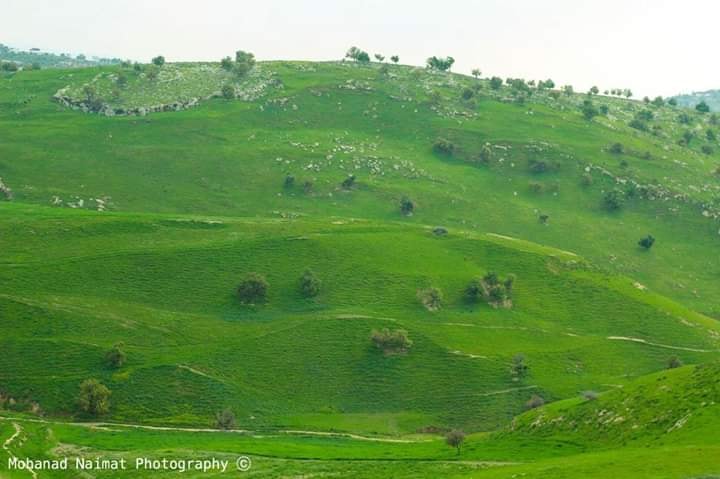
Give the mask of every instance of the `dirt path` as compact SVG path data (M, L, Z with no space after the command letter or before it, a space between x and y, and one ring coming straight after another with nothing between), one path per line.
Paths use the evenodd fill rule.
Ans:
M21 426L17 423L13 422L13 425L15 430L14 434L3 443L2 448L8 455L11 459L16 457L10 449L10 445L19 437L22 432ZM37 474L32 468L28 467L27 469L31 474L34 479L37 479Z

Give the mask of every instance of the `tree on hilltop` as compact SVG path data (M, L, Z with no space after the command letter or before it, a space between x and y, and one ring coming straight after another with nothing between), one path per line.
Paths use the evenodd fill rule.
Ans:
M362 50L357 47L353 46L346 53L345 57L350 59L359 63L370 63L370 57L367 52Z
M444 58L433 56L427 59L426 62L427 68L440 71L446 71L450 70L455 61L453 58L449 56Z
M165 57L161 55L158 55L152 59L152 63L157 66L160 67L164 65L165 63Z
M390 57L391 61L396 64L399 62L399 57L398 55L394 55Z

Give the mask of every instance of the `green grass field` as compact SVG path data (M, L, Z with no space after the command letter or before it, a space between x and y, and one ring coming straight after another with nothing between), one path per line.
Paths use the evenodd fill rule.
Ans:
M251 456L255 477L640 477L690 479L720 473L717 457L717 361L720 357L720 234L720 157L705 130L720 130L713 116L689 111L681 124L681 109L601 96L591 100L609 111L588 121L579 110L585 96L490 87L489 81L404 66L363 66L347 63L263 62L241 82L237 99L211 98L228 75L215 65L173 64L164 66L155 82L121 67L28 71L0 76L0 179L11 192L0 205L0 440L10 441L0 455L94 456ZM52 99L59 89L79 96L90 82L110 104L135 108L201 97L193 108L141 116L108 116L69 109ZM515 276L511 309L467 301L464 292L470 280L490 272ZM78 386L86 378L100 379L112 392L110 411L99 420L77 413ZM404 354L384 355L371 344L371 330L405 329L414 345ZM264 275L270 285L266 304L242 305L235 296L238 283L251 271ZM442 309L430 313L416 299L417 290L433 286L443 291ZM323 281L319 296L309 299L300 294L299 279L308 267ZM236 414L238 432L204 431L215 427L215 414L227 407ZM442 434L455 427L470 434L461 455L445 445ZM128 361L117 370L106 366L105 353L122 342ZM614 212L602 207L605 192L619 189L624 205ZM647 133L628 126L630 121L643 111L652 111ZM155 472L105 472L94 477L155 477ZM118 98L110 90L119 73L130 79ZM0 477L32 477L27 471L9 471L3 456ZM524 355L528 374L511 373L515 356ZM432 147L440 137L454 144L451 153L439 153ZM536 394L549 404L526 413L526 402ZM651 233L658 243L646 252L637 241ZM412 216L399 211L403 196L415 203ZM663 372L673 355L689 367ZM75 477L72 472L41 472L38 477ZM601 392L597 401L582 400L580 391ZM687 130L695 132L689 144L677 144ZM351 173L357 180L351 188L340 186Z

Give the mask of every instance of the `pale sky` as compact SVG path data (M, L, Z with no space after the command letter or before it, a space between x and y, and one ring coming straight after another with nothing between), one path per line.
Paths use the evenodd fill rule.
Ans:
M720 87L717 34L720 23L720 2L713 0L445 0L441 1L403 0L261 0L2 0L0 42L12 46L146 61L160 53L170 61L216 60L239 49L251 51L261 60L288 59L323 60L340 59L353 44L371 53L399 54L401 63L423 65L428 55L453 56L456 60L454 71L469 73L472 68L480 68L484 76L517 77L529 79L553 79L559 85L569 83L582 90L597 84L601 90L617 87L632 89L636 95L667 95Z

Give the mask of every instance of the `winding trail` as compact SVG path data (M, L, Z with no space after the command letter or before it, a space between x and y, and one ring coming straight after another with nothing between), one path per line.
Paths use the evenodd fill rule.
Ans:
M16 457L10 449L10 445L19 437L22 432L22 427L17 423L13 421L13 425L15 430L14 434L3 443L2 448L8 455L11 459ZM37 473L29 466L26 471L30 472L33 478L37 479Z

